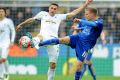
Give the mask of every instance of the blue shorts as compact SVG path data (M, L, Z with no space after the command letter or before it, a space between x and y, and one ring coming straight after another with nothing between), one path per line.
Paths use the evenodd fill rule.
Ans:
M90 51L87 56L86 59L88 61L90 61L92 57L92 52Z
M84 60L87 56L88 52L90 48L87 47L87 48L84 46L83 45L78 34L74 35L71 35L69 36L70 40L69 45L70 47L75 49L76 53L76 55L77 59L83 62Z

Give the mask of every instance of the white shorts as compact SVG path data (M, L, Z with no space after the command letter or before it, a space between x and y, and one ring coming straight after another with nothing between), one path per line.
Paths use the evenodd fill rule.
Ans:
M52 62L57 63L58 58L59 54L59 45L50 45L46 46L46 47L48 54L49 58L49 62Z
M49 62L52 62L57 63L58 58L59 54L59 45L48 45L44 46L46 47L48 54L49 58ZM43 39L43 41L50 39L52 39L56 37L46 36L44 34Z
M2 58L6 59L8 56L8 47L0 47L0 59L4 59Z

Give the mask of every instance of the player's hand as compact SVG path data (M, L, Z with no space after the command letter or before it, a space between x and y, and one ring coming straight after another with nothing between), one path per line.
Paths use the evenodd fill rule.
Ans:
M81 28L75 27L74 30L81 30Z
M72 21L75 22L73 23L80 22L80 19L76 18Z
M74 23L71 28L74 30L80 30L80 28L78 28L76 23Z
M86 4L88 5L88 4L92 3L93 0L86 0Z
M19 29L23 26L20 25L19 24L16 28L17 31Z

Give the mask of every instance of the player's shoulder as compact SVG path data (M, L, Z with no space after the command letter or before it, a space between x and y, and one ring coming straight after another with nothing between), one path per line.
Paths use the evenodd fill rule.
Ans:
M66 14L62 14L58 13L60 14L55 14L55 16L59 16L68 15Z
M48 12L46 11L41 11L38 13L43 14L48 14Z
M10 19L6 17L3 19L6 21L10 21Z
M39 11L42 13L49 13L46 11Z
M65 20L67 15L68 14L55 14L55 17L59 19L60 20Z
M95 23L99 26L103 27L104 23L102 18L99 17L96 21L95 19Z
M104 22L103 21L103 20L100 16L96 21Z
M8 22L13 22L12 19L6 17L4 20Z
M97 20L95 20L96 23L100 23L103 24L103 19L99 17Z

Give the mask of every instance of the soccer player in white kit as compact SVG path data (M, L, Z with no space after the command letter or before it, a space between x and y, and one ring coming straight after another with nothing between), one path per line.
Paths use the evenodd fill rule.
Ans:
M47 40L49 39L56 38L54 37L58 38L58 32L59 26L61 21L67 19L65 18L70 18L76 15L82 11L82 10L86 8L88 4L92 2L92 0L86 0L86 2L80 7L69 13L65 14L57 14L58 8L59 8L58 4L53 3L49 6L49 10L48 12L44 11L39 12L37 15L32 18L30 18L18 25L16 29L18 30L20 28L26 25L27 24L29 24L36 20L41 20L41 27L40 32L37 36L33 38L34 45L36 45L41 41ZM56 63L58 59L59 51L59 45L50 45L46 46L48 53L50 66L48 72L48 80L53 80L55 75Z
M12 46L14 42L15 36L15 32L14 25L11 19L6 18L6 12L5 8L0 8L0 80L8 80L8 70L9 72L8 67L8 60L7 62L8 53L10 46Z

